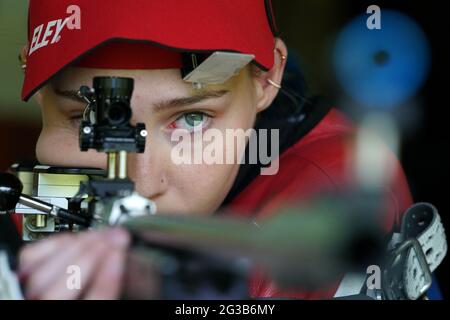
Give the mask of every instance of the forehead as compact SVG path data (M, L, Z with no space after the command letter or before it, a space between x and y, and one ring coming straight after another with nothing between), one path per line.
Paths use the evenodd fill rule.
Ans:
M52 86L58 89L67 91L78 90L82 85L92 86L93 78L101 76L118 77L126 77L135 79L135 87L134 92L143 95L156 93L160 96L167 93L168 96L179 95L193 96L198 94L200 90L194 90L192 84L182 80L180 69L133 70L97 69L93 68L69 67L52 80ZM218 91L225 90L230 91L236 87L240 81L239 79L243 77L244 70L238 75L222 85L209 85L204 87L204 90L209 91L209 90Z

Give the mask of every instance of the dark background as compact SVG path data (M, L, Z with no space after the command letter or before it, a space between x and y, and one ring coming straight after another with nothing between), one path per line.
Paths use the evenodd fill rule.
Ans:
M338 100L342 93L336 83L329 63L333 40L337 34L353 16L365 13L369 5L376 4L382 9L392 8L400 10L416 20L428 36L432 50L432 68L428 80L417 96L420 101L420 117L413 130L403 138L400 157L406 173L415 201L424 201L433 203L439 210L448 230L450 225L449 216L450 208L447 192L447 182L450 176L450 157L447 151L449 138L448 128L450 125L446 117L448 81L444 75L448 75L447 48L448 34L450 19L446 17L443 2L395 0L387 1L326 0L298 0L294 1L274 0L274 6L282 38L297 55L306 78L310 93L319 93ZM37 116L35 121L22 122L20 117L12 116L4 116L0 111L0 170L7 168L11 163L34 155L34 146L40 130L40 120ZM449 261L448 257L438 270L439 283L446 297L450 297ZM17 40L8 43L9 37L0 31L1 49L11 46L19 47ZM1 71L5 70L1 65L0 75L0 86L7 85L13 75ZM16 55L12 53L8 59L8 64L17 64ZM0 0L0 10L8 10L7 1ZM0 98L0 110L12 106L3 104ZM20 91L14 93L19 101ZM21 12L21 18L26 17L26 12ZM33 105L27 108L37 108Z
M432 67L427 81L416 97L420 100L420 117L413 128L403 138L400 157L408 179L415 202L430 202L438 208L447 230L450 230L448 183L450 176L449 130L450 124L447 117L449 82L447 77L448 73L448 33L450 21L441 2L400 0L394 1L361 1L351 0L337 1L333 0L327 1L308 0L296 1L275 1L274 6L282 37L300 58L303 70L311 93L321 93L337 100L341 93L330 70L329 61L332 42L337 34L352 17L365 13L368 6L375 4L384 9L396 9L410 16L422 27L430 42L432 53ZM445 297L450 297L449 257L437 270L440 285Z

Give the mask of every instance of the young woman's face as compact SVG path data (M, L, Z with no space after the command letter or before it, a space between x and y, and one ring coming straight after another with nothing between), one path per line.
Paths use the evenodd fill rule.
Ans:
M142 195L156 202L158 212L165 213L194 214L210 214L218 208L231 188L239 168L239 161L235 160L233 164L175 164L171 156L173 148L180 142L171 140L172 133L177 129L188 130L193 137L198 130L217 129L225 135L225 129L249 129L253 127L258 111L254 80L248 67L237 76L222 86L212 86L200 91L194 90L192 85L182 81L179 70L105 70L81 68L69 68L51 84L42 89L40 102L43 116L43 129L37 145L37 157L40 162L49 165L76 167L96 167L106 169L106 155L95 151L81 152L79 148L79 126L86 104L68 96L67 92L76 91L83 85L92 86L92 79L97 76L112 76L133 78L136 82L131 103L133 114L132 123L145 123L148 133L145 154L128 154L128 175L135 182L137 191ZM232 152L225 143L223 153Z

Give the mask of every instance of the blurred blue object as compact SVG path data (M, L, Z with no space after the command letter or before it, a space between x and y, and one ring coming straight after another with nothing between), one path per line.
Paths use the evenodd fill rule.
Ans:
M427 297L431 300L443 300L443 297L438 283L437 279L435 275L433 275L433 280L431 288L429 289L427 293Z
M337 78L347 93L362 106L370 108L393 108L413 97L423 84L427 76L431 62L431 54L426 36L416 22L409 17L397 11L391 10L381 10L381 29L368 30L366 23L370 15L366 14L354 18L344 29L338 37L334 53L333 62Z

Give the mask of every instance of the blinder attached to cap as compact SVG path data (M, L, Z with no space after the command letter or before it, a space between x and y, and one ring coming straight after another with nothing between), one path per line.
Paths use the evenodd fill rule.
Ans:
M197 86L201 86L207 84L223 84L231 78L236 75L255 58L256 55L217 51L209 55L207 55L200 53L184 53L182 56L182 63L183 65L181 70L183 81L190 82Z

